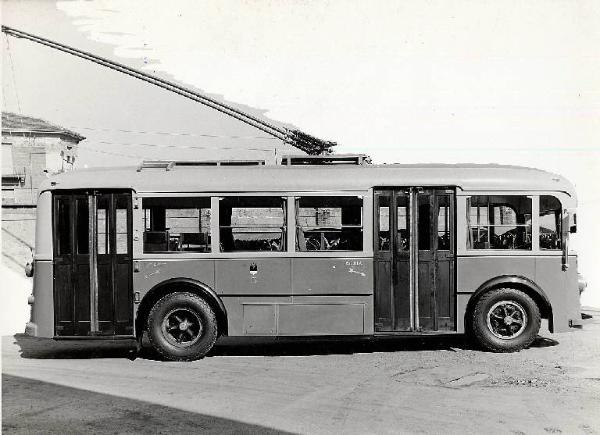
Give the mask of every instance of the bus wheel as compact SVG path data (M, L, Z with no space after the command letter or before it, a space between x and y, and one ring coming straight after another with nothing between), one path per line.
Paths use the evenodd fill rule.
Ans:
M216 315L207 302L197 295L187 292L177 292L165 295L155 304L148 315L147 326L149 340L155 350L166 359L176 361L190 361L202 358L210 351L216 341L218 334Z
M477 302L473 311L471 322L471 332L476 341L485 349L494 352L509 352L518 351L530 345L536 337L540 328L541 320L539 308L529 296L521 291L510 288L501 288L484 294Z

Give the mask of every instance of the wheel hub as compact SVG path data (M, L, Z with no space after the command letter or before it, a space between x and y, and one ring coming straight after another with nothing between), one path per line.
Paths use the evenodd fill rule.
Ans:
M186 307L187 308L177 308L172 310L166 314L162 323L162 333L168 342L177 347L189 347L200 339L203 333L202 321L196 312Z
M487 324L488 328L493 335L503 340L508 340L516 338L524 332L528 322L527 314L524 308L517 302L513 300L504 300L496 303L490 308L487 314Z

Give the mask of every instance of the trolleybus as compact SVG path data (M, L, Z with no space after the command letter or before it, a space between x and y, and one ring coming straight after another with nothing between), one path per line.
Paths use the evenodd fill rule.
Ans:
M58 339L75 338L138 338L146 332L152 346L168 360L194 360L206 355L220 336L359 336L469 333L485 349L500 352L517 351L533 343L543 319L547 319L550 331L561 332L581 324L576 256L569 251L569 233L575 231L576 194L572 185L561 176L535 169L495 165L402 165L332 164L336 160L294 162L288 159L286 165L210 165L206 163L150 162L134 167L87 169L60 174L43 182L38 199L31 320L25 329L29 335Z

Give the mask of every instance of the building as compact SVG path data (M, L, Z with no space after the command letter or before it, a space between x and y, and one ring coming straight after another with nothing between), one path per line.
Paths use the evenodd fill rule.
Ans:
M30 257L34 243L35 209L39 185L48 175L72 169L77 156L77 147L84 137L72 131L49 123L41 119L6 112L2 114L2 152L1 156L2 178L2 260L9 266L21 270Z
M35 205L37 194L37 187L47 175L65 171L72 169L77 156L77 145L85 138L77 133L49 123L41 119L16 114L7 112L2 114L2 205Z

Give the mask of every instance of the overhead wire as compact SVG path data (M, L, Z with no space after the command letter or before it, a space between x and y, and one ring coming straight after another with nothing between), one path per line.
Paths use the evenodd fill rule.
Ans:
M134 155L122 153L103 150L91 148L87 148L86 151L104 154L117 156L124 157L139 159L146 159L149 157L145 156L139 155Z
M299 130L281 127L254 116L250 114L177 84L96 55L44 38L2 25L1 29L5 34L20 38L24 38L34 42L90 61L154 85L200 103L249 125L308 153L314 155L331 152L331 148L337 144L335 142L322 140Z
M287 132L284 128L279 127L229 106L211 98L160 78L142 72L102 57L53 41L6 26L2 26L2 31L9 35L17 37L25 38L38 43L90 61L99 64L108 68L150 83L206 105L218 111L233 117L279 139L284 140L287 136Z
M163 148L186 149L213 150L246 150L250 151L273 152L274 148L259 148L249 147L227 146L207 146L185 145L172 145L164 144L142 143L113 142L109 141L102 141L98 140L93 142L95 143L108 145L131 146L135 146L152 147ZM90 146L91 143L83 142L78 145L81 146Z
M273 140L278 140L277 138L266 136L253 136L231 135L202 134L198 133L182 132L145 131L141 130L116 129L102 128L79 126L65 126L68 128L76 130L85 130L103 132L115 132L137 134L146 134L157 135L195 137L231 139L250 139Z
M22 114L20 100L18 93L18 89L16 80L16 76L14 68L14 63L11 51L9 38L7 34L5 34L7 51L8 53L9 61L11 68L12 79L14 87L15 96L18 112L21 116Z

